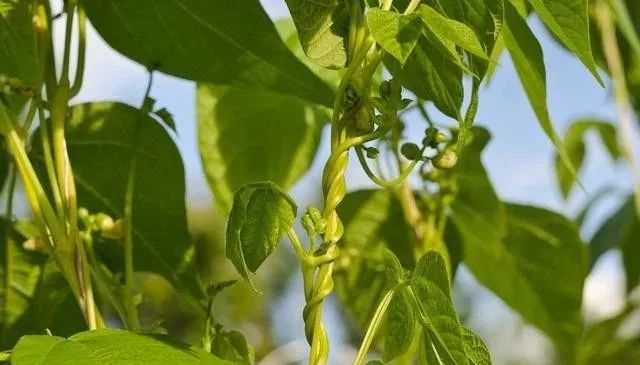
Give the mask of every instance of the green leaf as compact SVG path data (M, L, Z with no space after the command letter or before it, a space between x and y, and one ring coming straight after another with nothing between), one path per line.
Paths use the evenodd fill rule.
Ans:
M402 355L408 351L412 344L416 335L416 318L414 312L413 301L407 287L401 286L396 290L387 310L386 315L386 320L383 361L388 362Z
M422 23L419 18L414 14L403 15L393 11L387 11L374 8L367 12L367 23L372 36L381 47L403 65L415 47L422 30Z
M464 92L462 84L462 70L457 62L450 57L450 50L434 35L427 30L424 36L419 38L416 46L404 66L400 69L399 65L395 65L391 62L385 61L392 74L400 79L402 85L422 99L428 101L432 101L441 112L456 120L460 119L460 109L462 105Z
M36 48L35 39L35 35L33 23L33 3L28 1L18 0L0 0L0 73L10 77L14 77L29 85L34 86L37 80Z
M54 365L61 364L106 365L121 365L137 363L163 364L170 365L176 364L213 365L231 365L232 363L219 359L197 348L191 348L186 345L179 343L166 336L156 335L143 335L121 330L108 329L83 332L75 335L67 339L55 336L24 336L16 346L11 355L11 364L16 365Z
M466 148L454 173L457 177L458 192L451 206L452 221L463 240L463 261L480 282L495 293L526 320L546 333L555 343L562 354L568 359L573 358L582 326L580 312L584 279L586 271L586 252L573 223L558 214L543 209L511 204L505 205L500 201L493 188L481 161L481 152L489 140L489 133L477 127L472 129L473 139L471 145Z
M577 56L599 82L602 84L601 78L597 72L597 67L595 63L591 48L588 12L588 0L528 0L538 15L545 24L562 43Z
M640 334L636 333L629 333L628 326L638 314L637 304L627 303L627 306L621 312L610 318L595 324L586 330L580 349L580 359L579 364L584 365L603 365L634 364L640 362ZM626 331L624 327L628 327Z
M273 25L259 3L254 0L238 0L231 2L224 0L173 0L169 1L137 0L98 0L85 3L88 16L92 24L109 45L126 56L148 67L179 77L202 82L263 89L294 96L319 104L332 106L333 94L330 88L319 79L290 52L279 37Z
M467 355L470 365L491 365L491 360L489 351L487 347L479 336L467 327L462 327L462 330L465 352Z
M629 292L637 286L640 282L640 269L638 266L638 260L640 260L640 245L637 238L640 237L640 219L636 214L635 200L633 196L629 196L623 203L602 225L594 235L590 242L591 260L592 269L599 258L610 249L617 248L621 248L623 255L623 261L626 277L627 291Z
M136 161L132 214L134 246L134 264L137 271L149 271L161 274L176 284L180 281L178 275L191 244L186 220L184 167L177 147L163 126L153 118L128 105L117 103L88 103L72 107L66 131L66 139L78 192L78 205L86 208L93 213L104 212L115 219L123 217L128 176L132 162ZM122 253L118 247L113 258L105 263L115 271L122 271ZM41 148L36 144L36 153L40 156Z
M403 269L411 269L415 265L412 242L410 232L411 228L405 221L401 206L394 194L386 190L363 190L349 193L337 209L345 228L345 232L341 242L343 257L336 261L334 272L335 293L346 311L360 326L365 327L369 322L382 298L397 282L401 281L401 270L396 268L396 274L390 275L389 268L396 267L389 264L399 260ZM393 255L387 254L387 249L393 251Z
M243 334L237 331L222 331L217 333L213 340L212 349L212 353L219 358L233 362L234 364L245 365L251 365L255 363L255 358L254 351L248 343Z
M60 335L67 336L87 329L82 313L74 296L67 282L54 259L49 258L40 271L37 284L27 309L5 332L2 339L2 348L12 348L23 334L41 334L48 330Z
M467 51L481 58L488 59L488 56L481 42L478 38L473 29L465 24L447 17L441 14L431 7L426 5L421 5L417 10L417 14L421 17L427 27L436 35L441 38L447 39Z
M547 105L546 72L542 50L537 40L525 21L508 1L505 5L505 18L506 22L503 33L506 46L512 58L519 77L540 124L543 130L554 145L561 158L571 173L575 176L575 169L572 165L566 149L554 128L549 113Z
M339 69L345 67L347 60L346 41L349 25L349 15L343 0L285 0L297 29L300 42L304 51L311 61L323 67L334 69Z
M616 128L611 124L606 122L590 120L581 120L572 123L566 133L564 139L564 145L572 165L576 168L576 174L574 174L568 169L559 156L556 156L556 174L562 195L567 199L576 181L576 175L581 169L584 159L586 150L584 140L585 133L591 130L597 131L603 143L613 160L619 159L619 153L616 136Z
M444 258L435 251L430 251L419 260L409 286L413 291L418 302L420 312L424 317L425 323L423 336L429 336L440 359L445 363L461 365L468 364L463 342L462 331L455 308L451 299L449 284L449 276Z
M32 302L46 257L43 253L30 251L23 249L23 243L26 239L15 231L13 226L7 227L8 223L6 218L1 218L0 223L0 276L0 330L0 348L5 348L13 345L11 339L15 334L10 333L12 327L28 309Z
M480 40L485 46L487 54L491 54L497 39L501 32L504 19L504 7L503 0L478 0L474 1L458 0L443 1L433 0L427 0L426 3L449 18L467 25L473 29ZM480 58L473 57L472 72L480 78L484 77L490 63Z
M285 189L289 189L309 168L315 156L319 143L322 124L330 119L326 109L310 105L295 98L266 91L199 85L198 90L198 132L200 154L206 175L219 207L225 213L230 210L234 191L246 183L257 181L271 181Z
M226 231L226 255L246 281L257 291L250 279L249 272L255 272L276 247L284 234L286 234L293 225L297 207L288 196L272 183L256 183L244 185L237 190L234 197L234 203L229 218ZM249 196L245 200L245 194Z
M615 13L616 23L621 32L637 56L640 56L640 36L636 30L632 17L624 0L611 0L610 5Z

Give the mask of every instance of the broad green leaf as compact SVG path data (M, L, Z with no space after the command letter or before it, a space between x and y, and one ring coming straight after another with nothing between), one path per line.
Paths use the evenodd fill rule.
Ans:
M299 38L304 51L311 61L323 67L334 69L339 69L345 67L347 60L346 39L349 29L349 14L344 1L340 0L285 0L297 29Z
M373 8L367 14L367 24L372 36L381 47L403 65L415 47L422 30L422 23L419 17L414 14L403 15L394 11L387 11Z
M11 157L3 143L0 143L0 190L2 190L5 185L9 172L10 161Z
M255 273L260 266L276 247L281 239L293 225L297 209L290 198L272 183L257 183L244 185L237 190L234 197L234 203L229 218L226 231L226 255L231 261L242 276L255 290L249 276L249 272Z
M588 12L588 0L528 0L537 14L545 24L562 43L577 56L599 82L602 82L598 73L592 52L591 47Z
M594 235L590 242L591 260L591 267L593 267L599 258L601 256L610 249L617 248L622 249L623 259L623 263L625 268L627 289L629 292L640 283L640 268L637 266L640 259L640 229L640 219L636 214L636 209L633 196L629 196L623 203L602 225Z
M424 329L423 336L429 336L439 359L448 364L467 365L468 361L465 352L461 328L455 308L451 299L449 284L449 276L444 258L438 253L434 251L430 251L421 258L416 267L410 286L413 291L418 302L420 312L426 322Z
M539 208L507 204L508 230L502 239L496 241L494 236L485 236L486 230L499 229L490 222L485 222L486 226L482 227L454 212L454 220L464 239L464 261L477 279L500 297L526 320L543 331L552 339L567 362L573 361L582 326L581 311L582 291L586 269L586 253L573 223L558 214ZM475 214L483 214L479 211Z
M38 335L24 336L16 346L11 355L11 364L16 365L61 365L71 364L94 365L125 365L141 363L163 365L185 364L205 365L231 365L232 363L220 359L197 348L191 348L184 344L176 342L167 336L157 335L146 335L115 329L103 329L93 331L81 332L66 339L62 337Z
M246 339L243 334L237 331L220 331L215 335L212 345L212 353L216 356L222 359L227 360L239 365L251 365L255 363L255 357L253 348L248 344Z
M386 61L392 74L400 79L402 85L422 99L431 102L443 113L457 120L460 120L460 109L462 105L464 92L462 84L462 69L450 56L451 51L434 35L426 29L425 36L419 38L416 47L407 60L404 66L400 69L399 65L395 65L391 62Z
M134 263L136 270L159 273L175 283L179 281L178 275L191 243L186 221L184 168L180 154L174 142L162 125L151 117L128 105L117 103L88 103L72 107L66 131L66 139L78 192L78 204L93 213L103 212L116 219L123 217L127 182L132 162L136 161L132 215L134 246ZM118 247L112 259L105 263L117 272L122 270L122 253ZM40 154L40 147L37 143L36 153Z
M463 49L481 58L488 59L488 56L481 42L478 38L473 29L461 22L448 18L429 6L425 5L421 5L417 10L417 14L421 17L427 27L436 35L441 38L448 39Z
M589 120L581 120L572 123L566 133L563 142L572 165L576 168L576 174L571 172L557 155L555 160L556 170L556 174L562 195L566 199L569 195L576 181L576 175L581 169L586 152L584 138L585 133L591 130L597 131L600 138L613 160L619 159L619 153L616 136L616 128L611 124L606 122Z
M262 89L295 96L314 103L331 106L333 101L333 94L330 88L319 79L290 52L279 37L274 26L258 2L254 0L172 0L159 2L152 0L96 0L85 3L88 16L92 24L109 45L122 54L144 65L172 75L201 82Z
M29 252L23 248L23 242L27 239L14 230L13 226L7 227L8 221L3 217L0 221L0 336L0 348L12 347L11 338L16 334L11 334L11 328L28 309L32 302L46 257L44 253L38 252Z
M347 194L338 211L345 228L344 236L341 241L342 255L336 262L334 270L335 291L341 303L345 308L347 313L354 318L358 325L365 327L371 318L378 304L387 291L398 282L398 274L389 278L387 260L390 256L399 260L404 269L410 269L415 265L410 228L405 220L400 203L390 191L382 190L363 190ZM385 254L387 247L394 255Z
M480 282L495 293L526 320L546 333L556 344L559 350L569 361L574 355L582 324L580 314L584 277L586 273L586 252L573 223L558 214L543 209L502 203L497 196L482 165L480 153L489 139L488 132L474 127L472 144L466 148L454 173L457 177L458 192L451 208L452 221L463 240L463 261Z
M565 147L554 128L549 113L547 105L546 72L542 50L537 40L525 21L508 1L505 5L505 24L503 31L506 46L510 53L515 67L526 93L543 130L554 145L561 158L571 173L575 175L575 171Z
M407 352L411 346L416 335L416 321L414 304L407 287L401 286L396 290L387 310L386 317L384 348L383 360L388 362Z
M491 365L491 360L489 350L480 337L467 327L462 327L462 331L465 351L470 365Z
M198 132L200 154L206 175L219 207L226 213L231 209L234 190L247 183L257 181L271 181L284 189L289 189L309 168L315 156L319 143L322 125L331 119L324 108L310 105L292 97L266 91L199 85L197 94Z

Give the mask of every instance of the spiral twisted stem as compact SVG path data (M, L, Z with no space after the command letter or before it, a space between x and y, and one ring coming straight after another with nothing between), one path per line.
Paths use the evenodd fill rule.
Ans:
M323 244L316 254L331 258L319 266L312 268L310 274L313 278L311 287L306 298L306 305L303 312L303 316L305 324L305 332L307 340L311 346L311 351L309 364L314 365L326 364L329 348L329 343L326 329L322 322L322 305L325 298L332 292L334 285L332 277L335 257L337 257L339 249L337 243L342 237L344 229L336 210L346 195L346 189L345 172L348 164L349 154L349 147L344 147L345 139L339 136L339 143L334 144L333 152L328 160L323 173L323 180L324 208L322 213L326 226L323 236Z

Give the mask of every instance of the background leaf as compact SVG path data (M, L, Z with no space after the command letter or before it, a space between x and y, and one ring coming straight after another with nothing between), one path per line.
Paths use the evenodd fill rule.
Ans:
M337 208L345 228L345 232L341 242L343 255L337 260L334 272L335 292L347 312L361 328L367 325L378 304L389 288L397 282L388 279L385 273L385 250L391 250L405 269L411 269L415 264L409 226L406 222L400 204L392 193L386 190L362 190L347 194L342 204Z
M256 181L271 181L284 189L289 189L309 168L315 156L318 147L322 125L331 118L326 109L305 103L296 98L265 91L198 85L198 133L200 154L207 178L221 211L227 213L231 208L233 192L244 184Z
M323 67L338 69L345 67L347 61L346 38L348 33L349 17L344 1L340 0L285 0L297 29L300 42L305 53L311 61Z
M623 258L623 262L625 270L627 291L629 292L640 283L640 268L637 266L640 259L640 242L637 237L640 237L640 219L636 214L635 204L633 196L629 196L623 203L602 225L596 232L590 242L591 262L592 268L601 256L609 250L614 248L618 248L622 250Z
M462 327L462 331L465 351L467 355L470 365L491 365L490 353L487 347L484 343L480 337L467 327Z
M390 361L407 352L410 348L416 335L416 318L414 312L413 301L406 287L399 287L393 297L386 312L384 349L383 360Z
M187 252L191 244L186 220L184 167L177 147L163 126L151 117L128 105L117 103L88 103L72 107L66 134L67 143L78 192L78 204L93 213L103 212L117 219L123 217L125 194L129 172L135 155L136 165L133 205L134 264L137 271L149 271L162 274L175 284L181 281L179 275ZM108 267L117 272L122 270L122 254L115 244L96 245ZM36 153L41 153L38 146Z
M601 82L593 56L591 48L588 13L588 0L528 0L537 14L545 24L562 43L578 57L600 83Z
M126 56L144 65L175 76L203 82L264 89L299 97L314 103L331 106L333 101L333 94L330 88L294 57L281 40L274 26L258 2L254 0L172 0L168 1L140 0L97 0L85 3L88 16L95 28L110 46Z
M546 73L542 50L535 36L529 28L526 22L508 1L505 5L505 17L506 23L503 32L506 46L509 51L522 84L540 124L545 133L554 145L559 155L571 173L575 175L575 170L567 153L566 149L553 126L547 106Z
M458 176L458 193L451 207L451 216L463 242L463 261L480 282L495 293L526 320L546 333L554 342L567 361L573 361L582 326L581 311L582 291L587 264L586 252L574 224L560 215L540 208L502 203L497 196L482 166L480 154L489 137L487 132L477 127L472 130L474 137L471 145L467 147L455 172Z
M585 133L591 130L597 131L600 138L613 160L617 160L620 154L617 145L616 128L611 124L606 122L589 120L581 120L572 123L566 133L564 139L564 145L567 151L568 156L576 170L576 174L572 173L557 154L555 161L556 169L556 174L562 195L566 200L576 182L577 176L582 166L585 155L585 143L584 141Z

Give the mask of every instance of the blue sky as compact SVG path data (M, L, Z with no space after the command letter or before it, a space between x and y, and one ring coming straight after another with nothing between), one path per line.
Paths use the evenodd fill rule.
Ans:
M628 186L629 177L622 168L613 168L601 145L592 138L588 139L594 148L589 155L582 179L586 192L576 190L570 204L563 203L556 187L553 171L553 147L540 129L508 57L502 57L497 73L490 84L482 93L480 107L476 123L487 126L493 134L493 140L483 158L498 192L505 199L549 207L566 212L573 212L590 192L595 192L604 180L619 179L621 186ZM547 67L550 113L557 129L562 132L570 120L585 117L599 117L614 121L614 108L607 90L603 89L580 63L553 42L535 19L534 30L540 37L545 53ZM116 100L138 105L143 97L147 76L144 68L116 54L90 29L88 40L87 66L83 90L76 101ZM197 151L195 124L195 88L193 83L164 75L157 75L151 94L157 101L156 106L168 108L174 115L178 131L178 143L186 165L189 204L196 207L205 207L211 203L211 196L205 182ZM607 257L587 283L586 296L586 314L593 317L607 316L618 308L623 290L616 254ZM310 173L300 181L293 190L294 197L303 201L309 189L318 189L320 168L328 152L325 146L316 160ZM480 291L484 299L479 305L482 315L514 317L493 297ZM289 17L283 0L263 0L266 9L273 18ZM372 185L356 167L349 170L349 180L353 188ZM527 341L538 341L545 346L532 329ZM610 204L597 214L601 217L610 209ZM478 325L485 325L480 317Z

